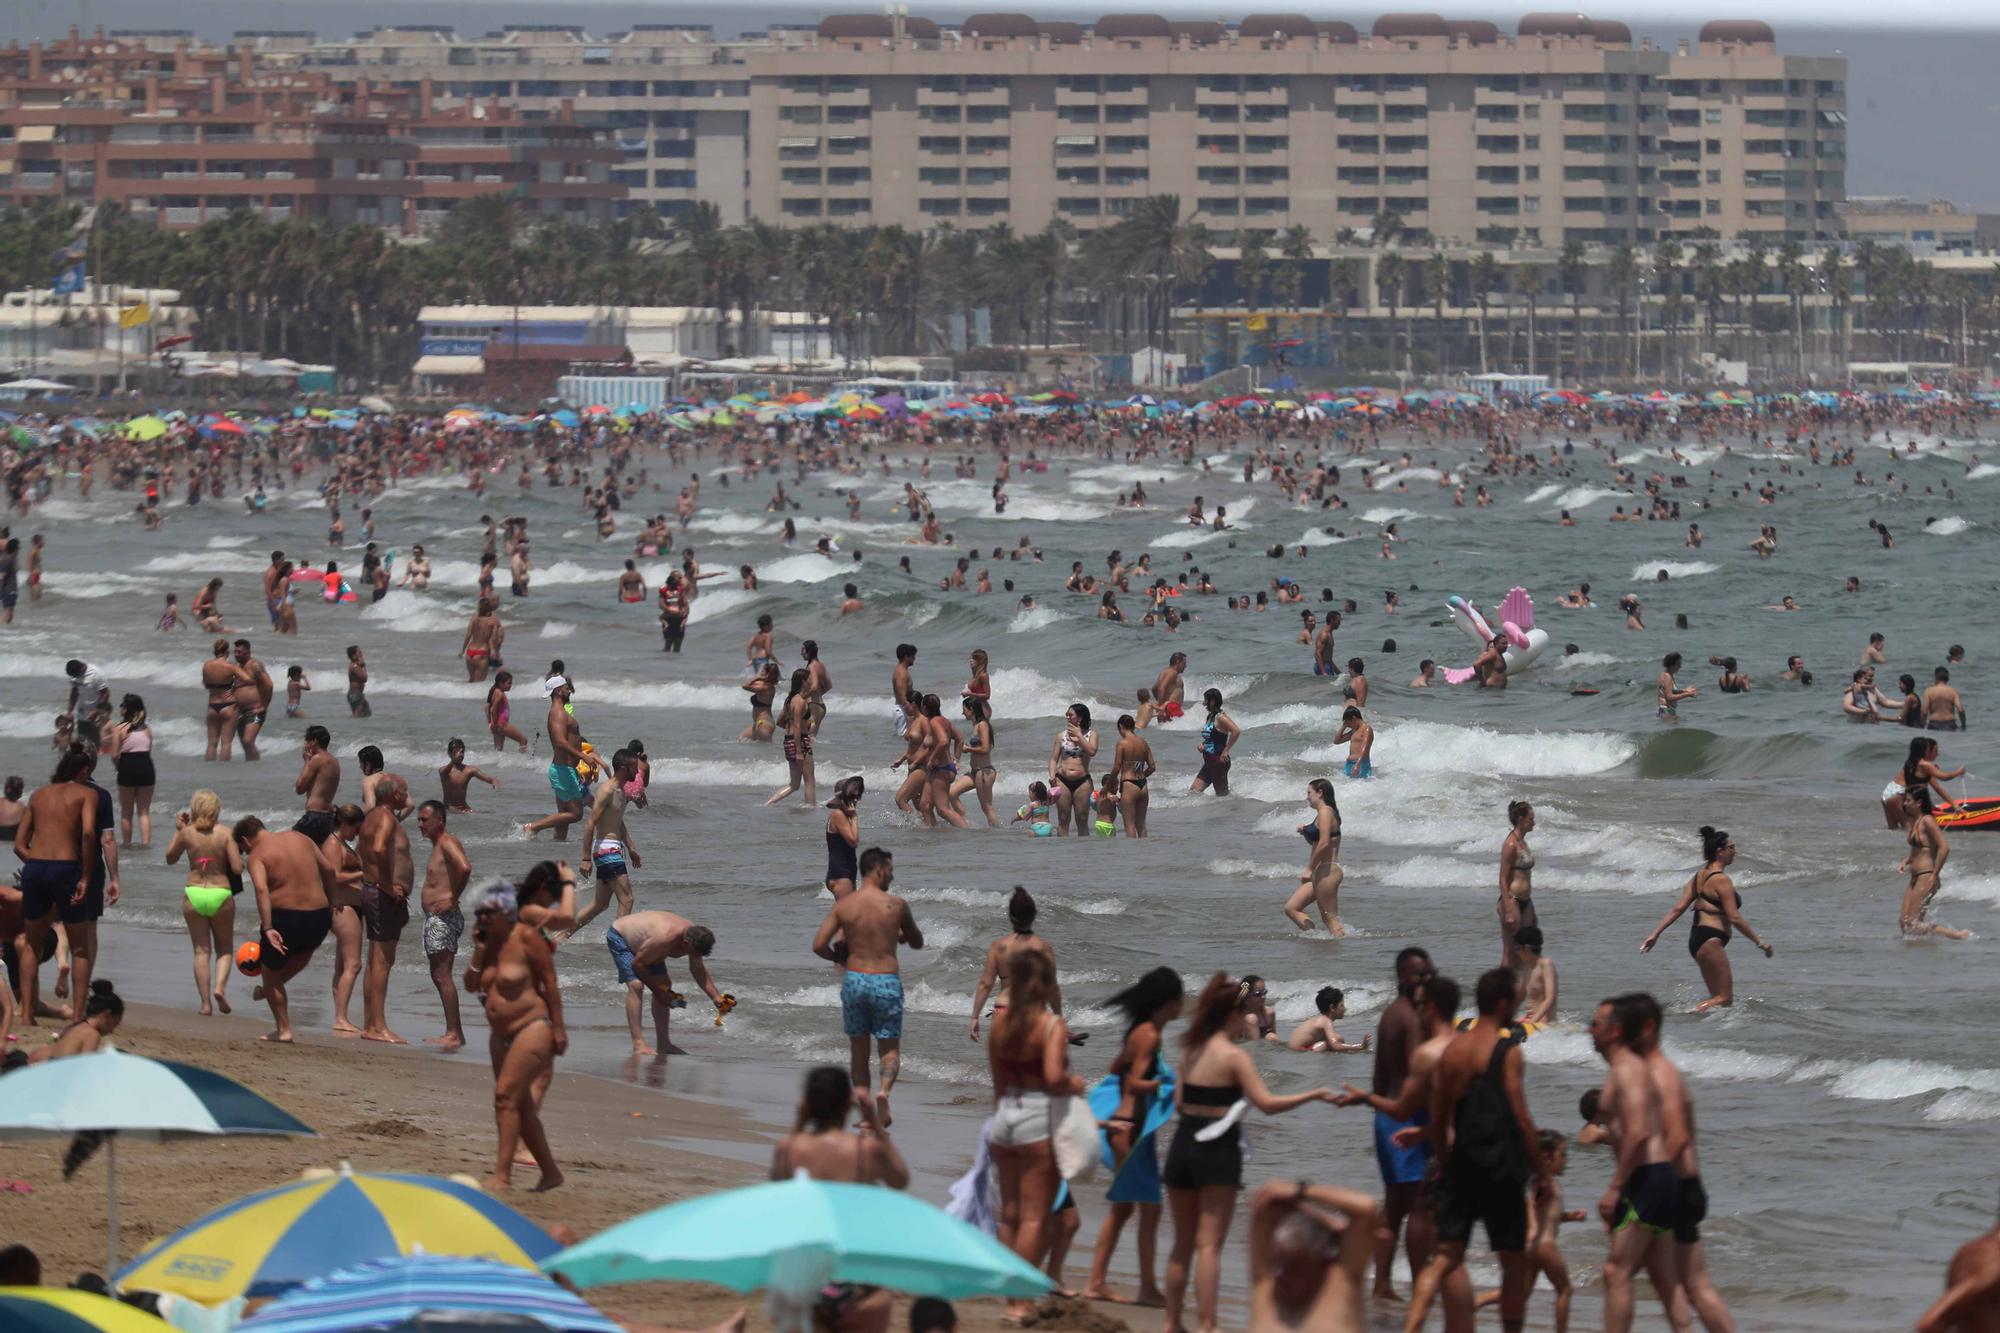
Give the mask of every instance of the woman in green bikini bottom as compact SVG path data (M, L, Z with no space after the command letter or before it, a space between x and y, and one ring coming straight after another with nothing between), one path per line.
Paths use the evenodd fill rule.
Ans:
M242 870L241 852L227 829L219 826L221 803L215 791L204 789L194 792L187 810L176 814L176 829L166 853L167 864L176 864L184 854L190 866L182 913L193 945L194 974L200 999L200 1014L209 1016L218 1008L225 1014L232 1011L223 991L232 966L235 895L240 890Z

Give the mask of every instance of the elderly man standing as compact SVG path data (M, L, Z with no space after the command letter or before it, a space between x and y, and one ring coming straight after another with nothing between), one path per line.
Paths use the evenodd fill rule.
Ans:
M415 881L410 844L400 820L409 803L407 783L399 776L390 773L379 780L376 790L377 802L363 821L356 848L361 865L361 909L369 951L363 978L364 1010L363 1039L401 1044L405 1040L388 1028L386 1021L386 992L400 937L410 918L409 897Z

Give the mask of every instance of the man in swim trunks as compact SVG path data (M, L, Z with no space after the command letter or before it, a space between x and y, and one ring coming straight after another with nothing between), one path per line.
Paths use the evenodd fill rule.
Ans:
M303 735L301 772L295 784L295 793L306 797L305 814L294 824L294 830L305 835L318 847L334 830L334 800L340 781L340 762L330 751L331 737L327 727L315 724L307 728Z
M450 1051L465 1045L454 970L455 955L465 923L458 903L469 881L472 866L460 840L447 829L447 808L440 801L426 801L418 808L417 821L420 832L432 845L421 889L421 904L424 915L423 943L429 971L443 1009L446 1031L428 1042Z
M1360 708L1351 705L1344 709L1342 727L1334 739L1334 744L1349 743L1349 755L1343 767L1344 774L1349 778L1364 779L1372 778L1372 745L1374 737L1372 727L1364 718Z
M14 850L23 863L18 876L21 893L22 947L17 948L19 1008L17 1022L32 1027L39 1016L61 1017L60 1012L38 1008L39 962L45 942L58 916L66 924L89 920L89 883L100 851L103 830L98 827L99 806L93 791L78 780L88 765L82 753L66 752L58 762L51 781L30 795L14 835Z
M1374 1129L1376 1156L1385 1191L1384 1222L1376 1240L1374 1297L1393 1300L1391 1275L1397 1236L1408 1216L1407 1251L1412 1274L1421 1272L1430 1257L1431 1233L1427 1212L1415 1211L1430 1156L1427 1144L1404 1152L1390 1143L1394 1132L1419 1122L1414 1119L1388 1119L1378 1107ZM1424 1042L1427 1030L1418 1006L1422 988L1434 973L1428 952L1414 946L1403 949L1394 960L1397 997L1384 1011L1375 1036L1376 1055L1371 1084L1373 1094L1392 1104L1403 1095L1406 1081L1411 1077L1414 1051Z
M257 995L269 1003L275 1027L263 1040L292 1042L286 985L302 971L333 927L328 895L335 882L335 868L327 862L318 845L298 830L272 832L257 818L249 815L235 823L232 833L245 854L245 876L251 881L262 928L259 938L262 964Z
M885 1127L891 1123L889 1096L899 1073L903 1010L903 992L897 954L899 943L920 950L925 942L906 901L887 892L894 879L892 854L882 848L869 848L859 858L860 881L856 890L837 901L821 924L812 945L814 953L842 968L843 1029L850 1042L850 1073L855 1089L865 1096L871 1086L869 1067L870 1038L875 1040L881 1081L874 1095L878 1119Z
M905 643L897 645L896 652L897 663L892 673L892 700L894 725L897 736L905 736L912 721L922 716L920 701L914 689L911 671L919 649L914 645Z
M727 999L715 984L705 964L715 945L713 932L671 912L643 911L618 917L607 930L606 943L614 963L619 981L626 989L625 1009L634 1055L656 1054L643 1040L642 998L649 994L661 1055L686 1054L670 1041L671 1009L683 1000L672 990L666 959L686 958L692 978L721 1009Z
M1635 1045L1644 1037L1638 996L1624 995L1599 1004L1591 1021L1592 1042L1609 1067L1599 1106L1618 1154L1610 1183L1599 1202L1598 1212L1611 1233L1609 1251L1604 1264L1604 1327L1607 1333L1628 1333L1632 1326L1635 1300L1634 1278L1642 1267L1650 1273L1670 1320L1677 1327L1685 1327L1684 1319L1675 1320L1675 1293L1680 1283L1673 1234L1681 1212L1680 1184L1673 1164L1686 1133L1671 1134L1658 1089Z
M1682 1291L1707 1329L1714 1331L1732 1329L1734 1324L1724 1300L1707 1272L1699 1225L1707 1218L1708 1199L1701 1180L1696 1145L1697 1132L1692 1101L1681 1073L1660 1049L1661 1009L1654 997L1641 993L1630 998L1633 1011L1641 1025L1641 1034L1633 1049L1643 1059L1658 1094L1670 1147L1676 1141L1683 1145L1673 1160L1679 1187L1680 1206L1674 1230L1675 1252Z
M1925 729L1931 731L1960 731L1968 728L1966 712L1957 690L1949 684L1950 676L1948 668L1939 665L1934 672L1934 684L1926 688L1922 697Z
M580 728L567 706L573 694L573 687L565 675L551 675L543 681L542 689L549 702L547 730L554 755L546 773L557 804L555 814L523 826L527 836L532 837L544 830L554 830L556 841L567 841L567 828L582 819L585 789L576 769L583 756Z
M597 787L583 830L583 842L588 852L578 868L584 877L595 871L597 885L592 904L580 914L572 934L607 908L615 894L621 916L632 914L634 898L629 876L630 869L642 867L642 861L632 842L625 821L625 811L630 801L626 785L636 780L638 759L628 748L614 753L611 767Z
M283 550L273 550L271 554L271 561L262 574L263 597L273 628L281 623L283 598L288 580Z
M1187 653L1175 652L1171 656L1166 667L1161 670L1152 687L1152 697L1155 702L1157 717L1163 721L1171 721L1183 717L1185 686L1183 677L1188 664Z
M405 1041L386 1025L386 994L401 935L410 918L409 896L414 884L414 870L408 837L400 818L409 804L408 786L400 776L386 773L377 785L375 806L367 812L355 847L361 866L361 911L369 950L363 977L364 1017L362 1039L400 1044Z
M256 747L256 738L265 720L274 692L273 683L264 664L252 655L250 640L238 637L232 646L235 662L249 677L235 689L238 721L236 734L246 761L256 761L261 757Z

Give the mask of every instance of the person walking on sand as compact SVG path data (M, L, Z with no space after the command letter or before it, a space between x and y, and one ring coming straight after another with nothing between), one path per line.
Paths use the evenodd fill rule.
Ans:
M473 869L459 837L447 830L447 809L442 802L431 800L420 805L417 817L419 831L432 845L422 884L420 900L424 918L422 939L430 975L441 1002L445 1021L445 1033L426 1042L451 1052L465 1045L454 971L455 955L465 927L460 902Z
M334 871L312 840L298 831L270 831L256 816L246 816L235 823L231 833L243 853L246 874L253 886L260 923L259 982L252 997L269 1003L275 1027L263 1040L288 1043L293 1040L286 985L303 970L332 927L328 896Z
M399 1044L405 1041L386 1024L386 994L400 939L410 917L409 896L415 882L409 839L400 819L409 802L407 786L401 776L385 774L376 788L377 803L367 812L356 848L362 865L362 915L369 948L363 979L363 1039Z
M842 968L843 1029L850 1042L850 1073L857 1090L866 1095L871 1086L869 1059L870 1038L875 1042L881 1080L874 1094L880 1124L891 1125L890 1095L900 1070L904 996L897 955L898 944L921 950L925 940L905 900L888 892L894 878L892 854L879 847L863 851L859 863L861 879L856 891L835 902L816 933L812 952Z
M23 928L18 945L18 1023L31 1028L40 1016L64 1016L39 1007L39 968L44 940L58 918L68 927L91 920L88 887L100 855L102 832L97 824L98 804L92 791L79 780L89 765L81 751L64 752L47 784L30 795L15 831L14 848L22 863L18 877Z
M542 1123L536 1088L550 1077L556 1057L566 1052L568 1042L552 951L537 931L518 920L519 904L513 886L502 881L480 889L474 906L475 946L462 979L466 991L483 999L490 1030L489 1048L495 1083L494 1100L497 1146L495 1171L485 1184L489 1190L510 1190L517 1151L525 1145L541 1173L535 1192L558 1188L566 1179L556 1163Z
M671 1010L686 1003L672 988L666 959L686 958L691 977L718 1007L718 1014L725 1013L734 1003L717 988L705 965L715 946L713 931L666 911L643 911L618 917L607 930L606 944L614 963L619 983L625 988L625 1012L634 1055L686 1054L670 1040ZM659 1045L657 1052L643 1042L642 997L649 993Z

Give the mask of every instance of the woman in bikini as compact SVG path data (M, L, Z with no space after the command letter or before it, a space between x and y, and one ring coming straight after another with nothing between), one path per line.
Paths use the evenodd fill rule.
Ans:
M988 999L998 987L999 993L994 1003L995 1015L1006 1008L1010 974L1010 960L1020 952L1035 952L1047 960L1052 978L1056 975L1053 949L1046 939L1037 935L1033 929L1039 906L1025 887L1016 886L1008 902L1009 933L990 942L974 997L970 1039L976 1042L980 1039L980 1021ZM1062 1007L1059 983L1053 981L1047 1003L1053 1012L1061 1014Z
M1064 729L1058 734L1047 765L1056 809L1057 836L1067 836L1072 824L1078 837L1089 837L1091 820L1089 762L1097 754L1098 740L1091 728L1088 706L1076 702L1065 712Z
M498 881L481 892L474 909L475 946L462 980L466 992L482 997L491 1030L490 1051L495 1080L495 1108L498 1143L496 1170L485 1186L490 1192L509 1189L517 1148L525 1144L541 1172L537 1193L558 1187L564 1179L547 1142L533 1088L568 1046L551 946L533 929L519 923L516 893L511 885Z
M1047 955L1028 948L1008 954L1007 1004L996 1012L987 1050L995 1102L989 1140L999 1179L1001 1204L997 1238L1031 1266L1041 1267L1049 1247L1053 1209L1061 1183L1054 1150L1055 1098L1083 1095L1086 1085L1067 1068L1068 1030L1063 1018L1050 1007L1055 993L1055 971ZM1010 1300L1006 1317L1018 1321L1034 1310L1032 1301Z
M122 846L150 848L152 834L151 809L157 778L152 752L153 735L147 722L145 704L140 696L128 693L122 698L120 717L105 739L104 748L113 753L121 814L120 840Z
M506 742L511 739L516 742L522 752L527 750L527 740L521 731L511 725L511 707L508 693L513 685L513 677L510 671L502 670L496 676L486 698L485 711L488 728L494 740L497 751L504 752Z
M779 678L779 667L775 660L767 660L758 674L740 687L749 694L752 717L750 724L738 736L739 742L770 743L775 729L772 709Z
M828 857L825 885L836 901L854 890L858 881L858 803L865 791L865 779L855 774L836 783L833 799L827 803L829 814L824 828Z
M788 782L766 801L765 805L776 805L795 792L803 790L807 805L817 804L810 718L810 698L807 688L811 673L805 668L798 668L792 673L788 696L780 710L779 719L785 734L783 748L789 767Z
M1905 828L1905 793L1921 788L1935 793L1934 806L1949 806L1952 799L1941 783L1964 776L1964 766L1946 773L1938 764L1939 744L1934 736L1920 736L1912 739L1906 759L1899 773L1885 788L1882 794L1885 817L1890 829Z
M1337 860L1342 833L1342 822L1333 784L1323 777L1310 781L1307 791L1312 818L1297 830L1309 845L1309 859L1298 886L1285 905L1284 914L1299 930L1310 931L1313 925L1304 910L1308 904L1317 903L1326 932L1337 938L1345 935L1338 913L1338 891L1345 875Z
M989 657L984 649L976 649L971 652L969 660L969 678L963 694L968 698L975 698L990 705L991 685L989 673Z
M331 985L333 1004L332 1033L343 1036L359 1036L362 1030L349 1020L350 997L362 971L364 943L361 888L362 870L356 845L366 813L356 804L343 804L333 810L333 830L321 844L321 855L335 871L328 896L336 954Z
M907 775L898 787L893 799L898 809L912 813L922 813L929 779L925 762L931 750L929 729L912 718L903 733L906 744L905 753L892 763L892 773L899 767L907 769ZM899 705L898 716L902 713Z
M1243 989L1228 974L1216 973L1202 991L1182 1039L1183 1053L1176 1086L1177 1127L1162 1175L1175 1228L1165 1281L1165 1326L1174 1330L1190 1326L1182 1314L1192 1261L1194 1269L1196 1317L1191 1326L1206 1331L1219 1327L1217 1309L1223 1250L1242 1182L1243 1150L1241 1124L1217 1125L1242 1100L1266 1115L1282 1114L1312 1102L1335 1103L1335 1093L1324 1087L1282 1096L1270 1092L1252 1058L1239 1044L1250 1030Z
M991 761L994 736L988 701L983 696L968 694L962 702L963 715L971 725L969 734L963 742L961 753L967 764L967 772L959 777L951 787L950 794L954 801L969 791L976 791L982 812L992 827L998 827L998 819L992 803L992 793L997 774Z
M251 678L233 659L229 639L219 638L212 643L212 658L201 667L201 682L207 693L206 727L207 742L204 760L228 762L237 723L236 690Z
M83 1018L67 1025L52 1043L30 1053L27 1059L31 1064L98 1051L104 1038L113 1034L121 1024L124 1011L124 1002L115 992L112 981L98 978L91 983L89 996L85 1002Z
M181 909L192 944L194 975L200 1000L199 1011L202 1016L232 1012L223 990L232 967L235 896L240 890L243 867L240 849L230 831L219 827L221 801L216 792L204 788L192 794L187 811L176 814L175 831L165 855L169 866L185 855L190 868Z
M1679 901L1642 944L1641 953L1650 952L1664 931L1692 907L1694 913L1688 947L1711 994L1692 1011L1697 1013L1733 1005L1733 976L1725 951L1733 930L1741 930L1768 958L1774 954L1773 946L1759 937L1742 916L1740 896L1726 870L1735 860L1736 848L1728 833L1704 825L1700 831L1705 865L1684 885Z
M956 729L942 714L941 700L933 693L922 697L923 724L929 731L930 746L926 770L926 824L934 826L939 815L958 829L967 827L965 818L953 796L952 790L958 774L957 759L964 743Z
M1148 780L1156 769L1148 741L1138 735L1135 720L1129 715L1120 715L1116 724L1119 738L1114 749L1112 770L1106 780L1115 792L1127 838L1142 838L1146 837L1146 820L1149 803Z
M768 1178L777 1182L803 1175L813 1180L881 1185L898 1191L907 1187L911 1175L906 1163L877 1119L871 1098L855 1095L848 1073L835 1066L819 1066L807 1073L793 1131L775 1145ZM814 1310L814 1328L829 1333L887 1333L892 1313L893 1295L885 1289L848 1283L834 1283L822 1288ZM860 1123L854 1132L846 1129L849 1112L858 1112Z
M1129 1023L1120 1052L1108 1071L1119 1078L1120 1100L1115 1113L1100 1123L1115 1173L1107 1197L1111 1206L1098 1236L1089 1282L1082 1298L1123 1302L1105 1286L1111 1261L1126 1222L1138 1211L1138 1290L1131 1303L1150 1307L1165 1303L1157 1279L1157 1239L1164 1206L1156 1139L1143 1136L1161 1090L1170 1077L1162 1055L1164 1027L1179 1017L1183 1003L1183 982L1177 971L1160 966L1106 1002L1126 1014Z
M1910 830L1907 839L1908 853L1898 868L1909 875L1900 910L1900 926L1904 936L1935 936L1958 940L1970 939L1970 932L1941 925L1926 920L1927 908L1941 887L1941 871L1949 855L1949 847L1933 815L1933 804L1928 786L1915 785L1904 796L1906 822Z
M1538 925L1538 917L1532 897L1532 872L1537 861L1525 838L1536 825L1535 811L1528 802L1517 800L1509 803L1508 812L1511 829L1504 841L1500 856L1500 894L1497 907L1502 945L1502 966L1513 968L1517 959L1516 932L1523 927Z
M1198 745L1202 760L1200 770L1190 786L1191 793L1199 793L1212 787L1217 796L1227 796L1229 788L1229 769L1233 747L1241 735L1241 729L1223 710L1223 698L1219 690L1211 688L1204 691L1203 700L1206 716L1200 732Z

